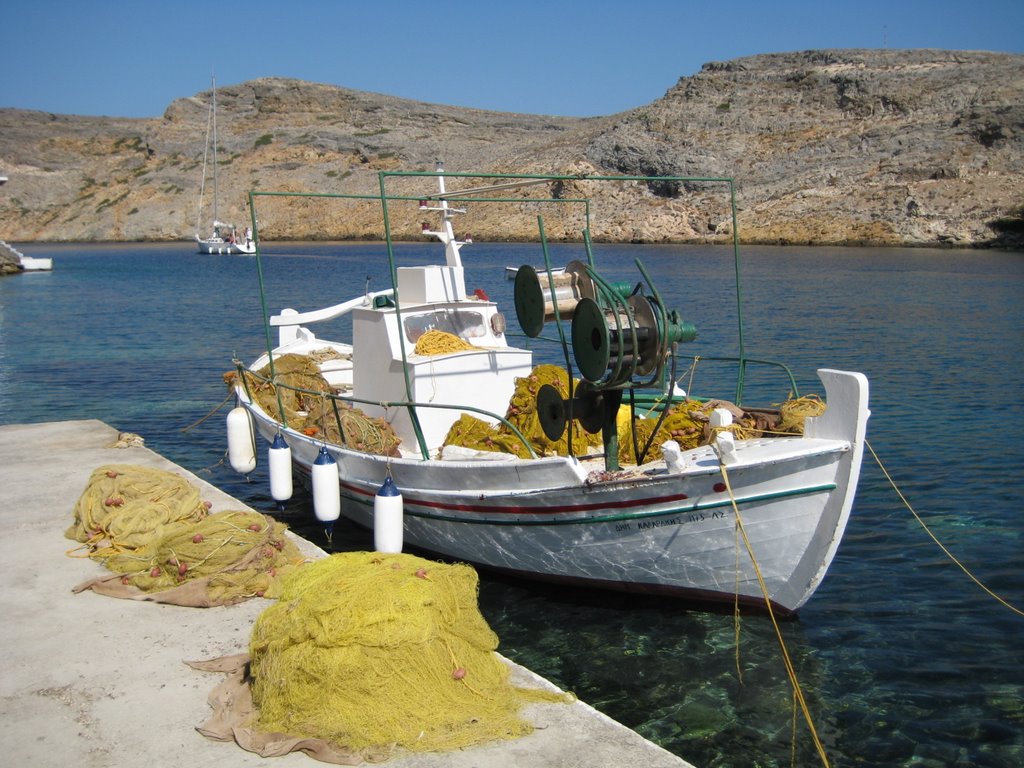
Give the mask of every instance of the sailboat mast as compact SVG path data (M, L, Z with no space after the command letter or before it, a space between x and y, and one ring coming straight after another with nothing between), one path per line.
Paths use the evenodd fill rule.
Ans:
M212 82L213 93L212 98L213 128L213 151L212 155L213 159L213 213L214 227L219 220L218 213L218 173L217 150L217 121L216 117L217 109L217 100L216 81L214 76Z

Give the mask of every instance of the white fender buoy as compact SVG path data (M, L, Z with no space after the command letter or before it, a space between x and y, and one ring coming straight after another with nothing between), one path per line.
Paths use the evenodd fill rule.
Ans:
M719 430L715 436L713 447L722 464L730 464L735 462L735 434L725 429L733 424L733 414L726 408L715 408L710 415L709 423L713 430Z
M712 446L722 464L727 465L734 463L736 460L736 452L734 433L727 431L718 433Z
M291 450L282 435L278 433L268 451L268 465L271 495L279 506L283 506L283 502L291 498L293 492L292 475Z
M311 469L312 479L312 489L314 513L317 520L326 524L330 527L340 517L340 485L336 461L327 450L326 446L321 446Z
M253 424L249 412L241 406L237 406L228 413L226 425L229 463L233 470L241 474L248 475L254 470L257 464Z
M661 446L662 457L666 463L667 470L672 473L677 473L685 470L685 463L682 457L681 447L677 441L673 440L667 440Z
M377 552L394 554L401 553L403 545L403 499L401 494L389 474L375 496L374 505L374 545Z

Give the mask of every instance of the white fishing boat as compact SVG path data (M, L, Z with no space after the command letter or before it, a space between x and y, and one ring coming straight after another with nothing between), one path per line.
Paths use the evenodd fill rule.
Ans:
M251 228L247 227L243 229L220 221L218 215L219 179L217 153L217 99L216 80L212 80L212 95L208 117L206 144L204 151L203 172L199 198L195 237L198 247L198 252L202 254L254 254L256 249ZM204 210L204 201L208 171L212 166L212 222L209 236L202 236L200 232Z
M510 280L515 280L521 266L507 265L505 269L506 278ZM564 268L557 267L550 270L552 274L558 275L564 273ZM535 267L535 271L537 271Z
M284 309L264 320L278 335L276 346L247 365L237 361L233 383L238 405L229 416L229 455L236 470L251 472L257 455L247 429L286 450L301 478L312 479L317 516L328 524L339 514L331 499L340 499L340 514L368 528L384 526L381 500L399 494L403 520L396 536L409 548L520 576L578 585L770 608L785 615L799 610L821 583L843 536L857 487L868 416L868 382L862 374L829 369L818 370L828 408L781 435L778 411L740 407L742 383L730 403L682 396L675 380L681 345L695 336L694 328L663 306L654 285L626 290L601 278L587 243L588 263L572 262L555 276L546 253L545 269L519 268L515 286L516 314L527 337L556 327L581 379L569 391L568 376L547 386L530 350L509 342L504 316L492 300L466 292L461 250L465 244L455 236L451 201L552 177L525 176L449 192L445 181L465 183L466 174L445 173L436 174L439 191L420 206L440 219L427 233L442 244L437 263L396 268L385 214L386 243L394 285L320 309ZM319 338L316 327L346 317L352 323L349 340ZM669 440L647 441L679 418L702 425L698 440L678 428ZM461 445L457 433L466 425L484 426L485 438ZM409 198L389 198L383 191L392 173L380 174L384 214ZM438 332L453 345L421 349L421 341ZM530 411L544 434L527 434L523 413ZM586 177L588 181L667 181L633 177ZM271 486L275 484L274 448L270 449ZM740 376L750 363L740 352ZM390 436L373 443L374 429ZM332 481L321 488L326 464ZM302 375L286 383L298 364ZM790 375L782 392L796 387Z

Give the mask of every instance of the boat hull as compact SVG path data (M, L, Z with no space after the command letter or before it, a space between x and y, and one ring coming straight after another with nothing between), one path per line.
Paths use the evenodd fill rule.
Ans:
M404 541L411 547L480 566L531 577L639 593L673 594L703 601L736 601L789 614L800 608L816 589L835 554L849 515L859 470L867 409L867 383L861 375L832 371L821 376L836 403L834 412L808 421L809 436L738 441L727 466L709 445L684 453L682 470L670 471L663 460L619 473L602 472L602 464L559 457L529 460L509 458L446 461L380 457L333 447L329 448L338 464L343 516L372 529L375 494L389 472L404 497ZM298 469L307 476L321 444L298 432L285 431ZM255 407L256 425L269 441L281 427ZM738 531L739 521L750 542L749 552Z
M247 242L237 242L233 243L220 239L198 239L198 253L210 255L250 255L255 253L255 243L251 241Z
M21 256L21 264L23 271L29 272L36 271L50 271L53 267L53 262L52 258Z

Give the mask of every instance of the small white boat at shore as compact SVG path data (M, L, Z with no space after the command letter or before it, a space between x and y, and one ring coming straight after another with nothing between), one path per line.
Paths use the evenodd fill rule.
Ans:
M22 269L27 272L32 271L50 271L53 267L53 259L49 257L30 257L22 255L21 260Z
M7 252L9 259L16 259L21 271L26 272L51 271L53 268L53 259L50 257L34 257L28 256L16 248L5 241L0 240L0 249Z
M771 608L784 614L797 612L821 583L843 536L857 487L868 416L868 382L862 374L822 368L827 408L780 435L779 412L681 396L672 377L680 346L696 334L692 326L664 307L653 284L627 292L605 281L592 263L571 262L558 276L527 267L516 269L515 311L526 335L536 337L543 325L571 326L571 350L581 382L545 377L529 350L509 343L504 316L493 301L466 292L460 242L453 231L451 201L489 188L447 192L445 181L469 176L439 171L429 206L440 222L426 233L441 242L444 257L437 263L395 268L387 229L394 286L321 309L284 309L264 321L278 332L277 345L247 365L236 361L236 409L269 443L281 438L299 475L317 480L319 464L336 465L341 515L373 529L379 492L388 477L401 494L404 519L399 536L408 547L511 574L569 584ZM351 340L319 338L313 328L341 317L351 321ZM251 471L250 457L231 458L238 471ZM588 181L622 182L640 177L588 177ZM484 437L460 443L459 435L477 429ZM645 388L651 409L635 407ZM430 336L443 341L432 349L422 343ZM384 209L402 203L380 196ZM542 429L527 433L529 418Z

